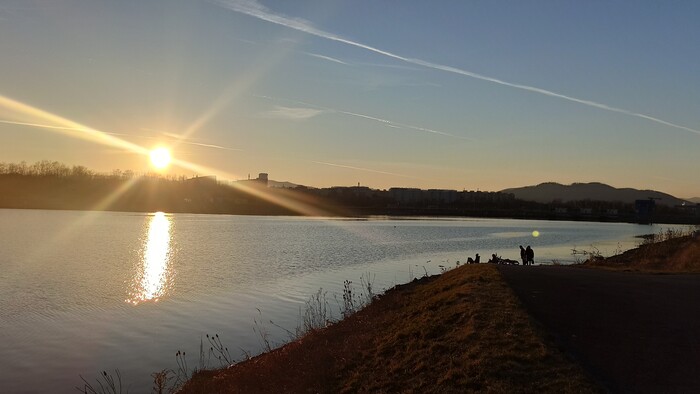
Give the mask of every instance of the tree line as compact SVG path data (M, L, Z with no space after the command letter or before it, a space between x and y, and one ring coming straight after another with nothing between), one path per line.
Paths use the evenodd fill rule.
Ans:
M406 189L375 190L364 187L343 187L325 188L297 187L293 189L269 188L262 184L247 182L221 183L210 177L186 178L182 176L164 176L154 173L138 174L131 171L114 170L110 173L99 173L82 166L69 166L56 161L43 160L32 164L0 162L0 208L95 210L146 212L162 211L172 212L244 214L267 215L293 215L306 214L348 216L364 215L429 216L457 216L565 220L633 222L637 220L634 205L620 202L596 201L581 201L540 203L516 199L511 195L496 192L434 191L438 195L445 194L446 198L405 199ZM700 212L689 213L673 207L658 206L655 222L672 223L700 223ZM300 205L315 208L311 210L294 209ZM425 195L430 195L431 191L418 191Z

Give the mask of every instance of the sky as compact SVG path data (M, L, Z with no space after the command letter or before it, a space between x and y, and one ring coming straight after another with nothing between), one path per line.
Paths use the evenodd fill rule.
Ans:
M0 162L54 160L107 173L115 169L152 172L147 152L160 145L170 148L176 161L166 172L185 176L215 174L221 179L243 179L266 171L272 179L319 187L361 185L375 188L408 187L495 191L545 182L603 182L613 186L660 190L684 198L700 196L700 22L700 2L602 1L407 1L99 0L0 0Z

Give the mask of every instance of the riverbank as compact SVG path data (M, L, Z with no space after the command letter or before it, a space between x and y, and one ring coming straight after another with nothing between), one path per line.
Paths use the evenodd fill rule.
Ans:
M391 289L364 309L346 319L321 330L312 331L299 340L226 369L196 373L183 389L182 393L319 392L446 392L489 391L506 392L596 392L597 388L583 370L555 348L523 309L494 265L465 265L438 276L428 277Z
M577 267L547 266L538 267L498 266L487 264L462 266L438 276L427 277L394 288L360 312L324 329L310 332L300 340L226 369L196 373L184 388L183 393L304 392L586 392L640 390L648 389L690 391L698 389L695 371L700 362L694 349L696 322L700 306L683 301L699 291L696 273L700 271L700 234L694 232L686 235L673 234L649 240L639 247L606 259L592 259ZM677 369L679 359L691 368ZM658 273L687 273L682 275L648 275Z
M627 271L671 273L695 273L700 272L700 231L696 231L680 236L675 236L669 229L668 234L652 235L648 236L643 244L636 248L631 249L620 254L606 258L598 258L594 257L587 260L582 266L588 268L598 268Z

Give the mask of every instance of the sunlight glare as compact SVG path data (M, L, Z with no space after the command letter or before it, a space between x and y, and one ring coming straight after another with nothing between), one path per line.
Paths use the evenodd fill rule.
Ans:
M5 109L14 114L17 119L13 123L42 128L72 137L122 149L151 157L163 154L154 154L156 150L150 151L146 148L101 131L80 124L74 121L4 96L0 94L0 110ZM333 214L320 208L312 201L307 201L271 193L241 184L231 184L230 186L242 192L256 197L307 216L328 216ZM173 158L167 148L163 148L167 162L171 163L180 168L197 173L206 173L223 178L234 179L239 176L198 164ZM194 132L212 116L218 112L229 97L235 96L240 89L231 89L232 96L225 95L199 120L187 130L184 138ZM104 203L110 203L107 199ZM119 196L115 195L114 200Z
M170 240L171 236L170 229L171 225L170 221L171 219L162 212L157 212L151 218L149 224L147 237L142 259L142 265L136 277L136 288L127 301L135 305L141 302L151 300L156 302L165 294L168 284L170 273L170 259L171 255Z
M167 148L160 147L155 149L150 152L150 159L153 166L158 169L163 169L167 167L170 163L172 159L170 152Z

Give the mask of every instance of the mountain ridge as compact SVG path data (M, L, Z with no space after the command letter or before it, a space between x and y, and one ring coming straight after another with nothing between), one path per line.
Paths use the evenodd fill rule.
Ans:
M678 198L669 194L653 190L628 188L617 188L600 182L578 183L574 183L567 185L554 182L545 182L537 185L504 189L501 192L514 194L516 198L529 201L533 201L543 203L549 203L555 201L563 201L561 202L588 200L616 202L633 203L637 200L642 199L654 199L659 204L670 206L680 205L688 201Z

